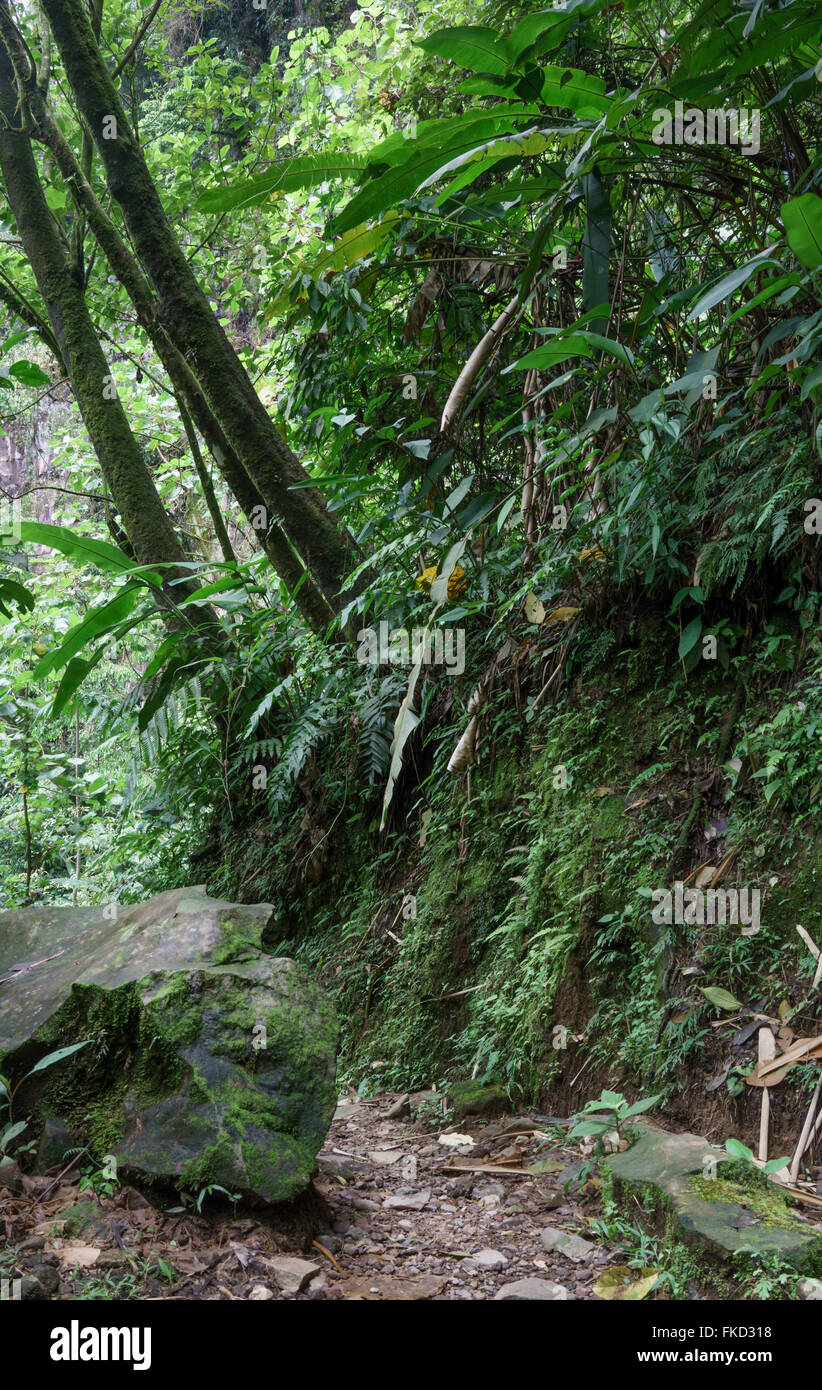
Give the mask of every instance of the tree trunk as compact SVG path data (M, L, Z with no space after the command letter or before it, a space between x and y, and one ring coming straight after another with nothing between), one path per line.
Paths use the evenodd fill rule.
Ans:
M304 557L331 602L337 598L343 576L354 558L354 541L340 528L321 494L268 417L249 378L220 325L177 240L92 31L82 0L42 0L75 100L97 146L111 193L121 209L133 246L159 298L158 317L167 335L179 348L202 389L210 409L271 514L278 517L289 539Z
M20 96L24 101L33 136L44 143L52 153L78 209L82 213L113 270L134 305L138 321L155 348L181 401L185 404L230 489L250 523L259 542L308 623L317 632L325 631L335 614L276 521L268 518L268 508L212 413L198 383L179 350L160 324L154 292L122 237L97 198L81 166L52 113L30 67L25 47L4 3L0 5L0 29L14 67Z
M44 302L63 365L113 499L139 564L162 565L167 605L171 606L174 593L180 598L181 584L169 591L168 580L185 578L185 572L174 567L186 559L113 385L113 379L93 325L82 290L71 270L67 250L45 198L28 135L21 129L17 90L7 50L0 44L0 168L16 226ZM189 610L190 619L210 627L217 626L209 609Z

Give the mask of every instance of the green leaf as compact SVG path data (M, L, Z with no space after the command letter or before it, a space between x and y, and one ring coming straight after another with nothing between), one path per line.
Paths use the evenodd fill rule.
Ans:
M753 1160L753 1154L751 1149L735 1138L729 1138L725 1144L726 1151L734 1157L748 1161Z
M19 1136L27 1127L28 1121L24 1120L6 1125L4 1129L0 1132L0 1155L4 1152L13 1139Z
M81 535L67 528L45 523L22 521L20 525L20 537L23 541L50 547L81 563L90 563L100 570L123 574L135 570L134 562L122 551L113 545ZM145 576L151 582L152 575ZM160 581L154 576L155 582Z
M488 117L487 113L473 119L457 118L448 121L450 140L444 148L437 142L433 148L426 142L405 142L406 156L401 164L391 166L382 174L366 183L328 225L327 232L330 236L339 235L357 225L396 207L398 203L413 195L428 178L458 155L472 152L484 141L515 129L517 116L507 113Z
M455 63L477 73L504 74L508 69L508 58L505 44L493 29L481 26L459 26L441 30L417 42L417 46L429 53L446 58Z
M612 99L605 95L605 83L601 78L570 68L548 65L543 68L544 78L541 99L546 105L569 109L582 116L607 113L613 104Z
M564 12L558 9L540 11L524 17L508 37L505 44L508 59L511 65L515 65L523 54L537 42L547 31L551 31L551 38L560 41L570 27L571 22Z
M781 205L781 215L786 231L789 246L801 262L809 269L818 269L822 264L822 199L817 194L808 192Z
M819 365L807 374L804 378L800 395L800 400L805 400L811 391L822 385L822 365Z
M209 214L258 205L265 202L274 194L291 192L304 188L312 188L327 182L360 177L365 167L365 157L345 152L329 155L312 155L300 156L277 163L262 176L208 190L201 194L195 204L196 209Z
M38 663L33 672L34 678L39 680L52 671L64 665L83 647L89 642L112 629L131 613L140 591L137 585L128 585L110 600L89 612L83 620L71 629L60 646L45 654Z
M5 604L10 601L15 602L22 611L32 611L35 606L35 598L27 588L15 580L0 575L0 609L6 616L10 616Z
M46 386L50 385L50 378L36 363L20 359L9 366L9 374L23 385L34 387Z
M698 614L687 626L682 633L678 647L678 657L681 659L685 657L696 644L701 634L702 628L702 617Z
M742 1004L728 991L721 987L711 986L713 987L702 987L701 991L709 1002L721 1010L728 1012L735 1012L742 1008Z
M660 1102L661 1096L659 1093L658 1095L640 1100L629 1107L622 1118L629 1118L647 1111Z
M779 1170L789 1166L791 1162L790 1156L786 1156L781 1158L777 1158L769 1160L762 1165L761 1171L767 1174L774 1172L778 1172Z
M601 351L629 365L633 364L633 355L624 345L595 333L584 330L577 333L572 333L567 337L555 336L543 345L533 350L504 369L503 373L514 370L533 368L543 369L553 368L559 363L574 357L594 357Z
M88 1045L91 1039L87 1039L82 1042L65 1047L50 1053L41 1059L26 1073L27 1077L43 1070L57 1063Z
M770 259L769 250L759 254L744 265L721 278L706 294L699 299L688 315L686 322L692 322L724 300L766 265L773 265L781 267L778 262Z

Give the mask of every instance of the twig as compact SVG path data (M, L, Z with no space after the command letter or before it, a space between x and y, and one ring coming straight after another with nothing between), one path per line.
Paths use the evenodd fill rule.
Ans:
M326 1247L316 1240L312 1241L312 1246L318 1249L321 1253L325 1255L339 1273L344 1275L344 1271L331 1253Z

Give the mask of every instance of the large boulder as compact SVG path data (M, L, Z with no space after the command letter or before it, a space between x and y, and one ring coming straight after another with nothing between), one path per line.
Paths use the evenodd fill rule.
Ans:
M237 905L208 898L201 887L172 890L132 908L39 907L0 912L0 1070L17 1080L49 1051L90 1038L86 1047L25 1081L15 1100L15 1116L60 1123L99 1157L113 1153L120 1171L196 1192L211 1183L270 1204L289 1201L308 1184L335 1108L336 1023L332 1006L305 970L294 961L265 954L260 942L272 909L267 904Z

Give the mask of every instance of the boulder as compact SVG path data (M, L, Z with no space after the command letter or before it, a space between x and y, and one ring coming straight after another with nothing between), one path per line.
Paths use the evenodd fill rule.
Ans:
M613 1181L616 1198L627 1199L633 1212L635 1199L650 1210L666 1212L674 1218L681 1240L698 1247L717 1264L739 1255L766 1256L797 1269L815 1272L822 1263L822 1239L817 1228L801 1218L779 1185L769 1180L753 1163L737 1160L711 1147L708 1140L693 1134L676 1134L648 1127L629 1149L602 1160Z
M88 1143L98 1159L111 1154L119 1171L196 1192L214 1183L240 1196L274 1204L291 1200L308 1184L335 1108L336 1024L332 1005L300 964L264 953L261 937L272 910L268 904L236 905L207 897L202 887L172 890L135 907L33 907L0 913L0 1068L15 1081L49 1051L88 1039L86 1047L23 1082L15 1102L15 1114L66 1126L76 1142Z

